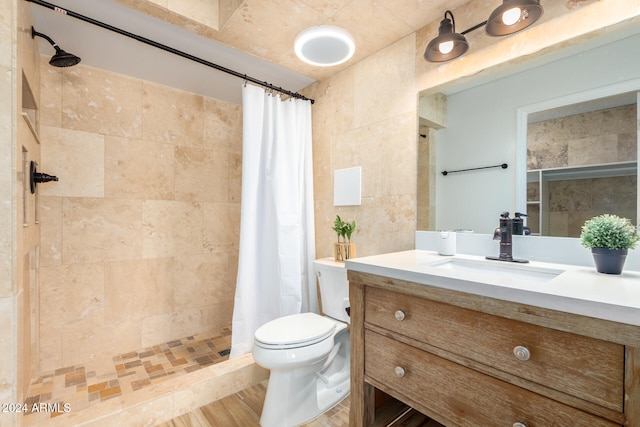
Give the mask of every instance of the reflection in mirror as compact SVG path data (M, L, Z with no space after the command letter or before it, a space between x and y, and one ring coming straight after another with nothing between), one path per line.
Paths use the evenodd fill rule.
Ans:
M638 130L637 97L640 90L640 26L633 25L616 32L612 31L562 51L557 51L527 63L514 64L511 74L502 69L498 76L479 76L442 89L432 88L425 90L419 98L419 123L418 230L469 229L486 235L493 232L503 211L528 213L527 224L538 235L578 236L585 219L604 212L613 213L630 218L634 225L638 223L640 199L637 189ZM508 162L508 169L485 169L444 176L440 172L444 170L463 170Z
M528 224L534 234L567 237L579 237L582 224L591 217L605 213L613 214L629 218L635 223L637 216L637 130L636 93L633 92L529 114L527 132L527 202Z

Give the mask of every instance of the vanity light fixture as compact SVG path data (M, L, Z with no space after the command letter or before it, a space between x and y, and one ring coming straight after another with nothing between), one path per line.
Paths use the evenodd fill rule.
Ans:
M430 62L444 62L458 57L465 53L468 49L469 45L464 35L455 32L455 22L454 17L451 11L447 10L444 15L444 19L440 22L439 35L428 43L423 57ZM448 19L447 15L451 16Z
M491 14L487 22L485 29L487 33L492 36L502 36L512 34L528 27L537 21L543 15L543 10L539 0L504 0L502 5L495 9Z
M355 52L355 43L353 38L350 33L343 29L335 26L324 25L309 28L298 34L294 43L295 54L303 61L309 64L319 66L334 66L346 62L352 57Z
M468 49L469 45L464 35L483 26L489 36L502 36L512 34L528 27L537 21L543 15L543 9L539 0L503 0L503 4L494 10L487 21L482 22L460 33L455 33L455 23L453 13L447 9L440 24L438 36L430 41L424 53L424 58L430 62L442 62L457 58L465 53Z

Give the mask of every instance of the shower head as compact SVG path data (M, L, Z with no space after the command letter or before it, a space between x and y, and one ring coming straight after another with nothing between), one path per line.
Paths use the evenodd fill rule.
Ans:
M76 56L63 50L57 46L53 46L56 48L56 53L50 58L49 64L56 67L69 67L78 64L82 59Z
M55 48L56 52L50 59L49 64L56 67L68 67L73 66L77 64L82 60L78 57L61 49L51 38L44 34L38 32L31 26L31 32L32 38L35 38L36 36L44 38L46 40Z

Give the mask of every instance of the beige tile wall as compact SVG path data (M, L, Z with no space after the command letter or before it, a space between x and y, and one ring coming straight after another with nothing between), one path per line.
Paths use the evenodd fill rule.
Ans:
M28 160L39 161L40 149L37 139L37 120L34 101L39 95L38 64L39 57L35 52L29 32L32 22L29 14L23 12L28 8L25 2L1 0L0 5L3 11L0 15L0 94L3 101L0 107L0 332L0 346L2 353L0 360L0 403L20 402L25 395L32 371L32 341L34 337L32 329L32 297L36 293L37 249L39 238L39 230L35 214L35 196L29 192L23 152ZM0 426L12 426L17 424L18 417L14 414L5 412L0 417ZM23 116L23 107L29 107L31 128Z
M47 370L100 358L197 333L217 332L221 327L230 325L234 294L239 233L242 130L241 107L144 81L81 65L70 69L55 69L42 62L42 169L59 176L60 181L42 187L41 322L40 369Z
M0 347L4 350L0 365L0 402L13 402L17 398L16 391L17 366L15 362L18 350L15 341L17 300L14 288L15 278L14 268L16 257L14 243L16 228L15 219L17 204L14 198L16 172L14 163L15 139L13 128L16 118L14 110L17 106L13 103L3 102L0 107L0 219L0 288ZM16 90L13 79L15 75L14 52L15 40L14 6L12 1L0 0L0 5L7 13L0 14L0 93L1 100L12 100ZM0 425L7 426L14 422L15 416L8 413L6 420L0 419Z
M0 205L0 213L3 219L11 219L13 214L13 188L15 184L15 174L14 157L15 141L13 131L16 104L3 102L0 107L0 149L2 154L0 158ZM0 15L0 31L3 37L0 38L0 99L9 100L13 99L15 89L13 80L15 72L15 66L13 57L15 38L12 34L15 30L11 12ZM12 250L14 227L11 220L3 220L0 224L0 297L4 298L12 296L13 292L12 269L13 252ZM12 2L8 0L1 0L1 4L4 10L13 11Z
M316 257L332 256L332 246L337 237L331 229L336 214L347 220L356 220L357 228L350 241L357 243L358 257L413 248L416 225L417 130L417 107L414 70L415 36L411 35L329 79L309 87L306 94L315 100L313 111L314 181L316 240ZM333 207L333 170L356 166L362 166L362 206Z

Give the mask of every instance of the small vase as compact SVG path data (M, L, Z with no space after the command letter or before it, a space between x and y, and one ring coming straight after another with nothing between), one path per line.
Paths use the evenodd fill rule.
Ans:
M356 257L356 244L347 242L338 242L334 244L334 260L338 262L343 262L346 260L351 259Z
M610 274L621 274L625 262L628 249L591 248L596 268L596 270L601 273Z

